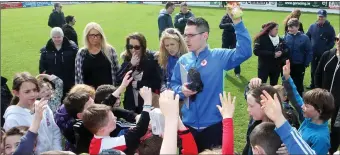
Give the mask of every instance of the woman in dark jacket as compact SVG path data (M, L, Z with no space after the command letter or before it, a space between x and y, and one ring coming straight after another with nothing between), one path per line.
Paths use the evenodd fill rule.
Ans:
M232 20L227 13L226 13L223 17L219 25L220 29L223 29L222 40L222 48L224 48L231 49L236 48L236 36L233 22ZM241 71L241 70L240 66L236 66L234 69L234 71L235 75L239 78Z
M121 83L125 75L129 70L133 70L132 74L133 80L126 89L123 104L125 109L133 111L137 113L141 113L143 106L144 102L139 94L138 90L144 86L151 88L153 93L159 94L161 86L161 70L156 59L155 58L152 52L147 50L147 46L145 37L140 33L133 33L126 38L126 51L122 53L122 57L124 61L121 68L119 72L119 81L116 83Z
M258 77L262 80L263 84L267 82L268 77L270 77L270 85L274 86L278 83L278 79L280 75L282 68L282 62L287 59L288 50L287 49L284 44L283 39L278 36L278 24L274 22L270 22L262 26L262 30L254 39L254 51L253 51L256 56L258 56Z
M101 26L94 22L92 22L87 24L84 30L84 47L80 49L77 54L76 59L75 80L76 84L85 84L94 87L96 90L100 85L107 84L115 85L115 83L120 66L119 65L117 55L115 49L109 44L108 44L103 30Z
M39 72L40 74L44 73L49 75L53 74L57 76L62 79L64 84L63 89L63 97L69 91L74 84L75 80L74 78L75 74L74 69L75 71L75 59L78 49L77 45L72 41L71 41L65 37L61 28L56 27L51 30L51 39L49 39L46 45L40 50L41 52L39 67Z
M340 33L339 33L335 40L336 42L336 48L325 52L320 59L318 66L316 70L315 79L315 84L316 88L321 88L325 89L329 91L333 94L334 97L335 109L332 116L331 121L331 131L330 135L331 147L329 151L330 155L337 151L338 146L339 148L340 142L340 88L340 42L339 37L340 39Z

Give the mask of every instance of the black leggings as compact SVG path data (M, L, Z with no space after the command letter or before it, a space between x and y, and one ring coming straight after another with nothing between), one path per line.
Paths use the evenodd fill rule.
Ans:
M270 85L275 86L273 85L277 85L281 70L280 67L276 67L268 68L260 67L262 68L258 68L258 79L259 77L262 81L262 83L266 83L268 79L269 76L270 79Z

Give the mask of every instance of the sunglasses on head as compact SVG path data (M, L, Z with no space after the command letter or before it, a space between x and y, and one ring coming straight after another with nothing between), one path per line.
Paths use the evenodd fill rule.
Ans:
M168 32L166 33L177 35L179 39L179 37L178 33L176 33L174 29L169 29L165 31Z
M340 39L339 37L335 37L335 41L338 42Z
M126 44L126 48L130 50L132 49L139 50L141 49L141 46L135 45L137 46L129 45L131 44L127 45Z

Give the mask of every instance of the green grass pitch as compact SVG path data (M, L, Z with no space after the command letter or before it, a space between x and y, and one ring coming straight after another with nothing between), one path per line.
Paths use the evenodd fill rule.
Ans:
M16 72L27 71L33 74L37 74L40 54L39 50L46 43L49 38L50 29L47 24L48 18L53 6L49 7L13 9L1 10L1 75L9 79L8 84L10 88L13 76ZM78 34L79 40L82 41L83 29L87 23L93 21L99 23L103 28L108 40L116 49L118 53L124 51L125 38L129 33L136 32L141 32L146 36L147 40L148 48L152 50L158 50L159 46L157 19L160 10L164 6L158 6L138 4L110 3L98 3L94 4L65 5L63 9L65 16L70 15L74 15L77 21L75 27ZM241 78L237 79L234 75L233 70L228 72L229 76L225 83L225 90L237 96L236 110L234 118L235 146L236 151L240 152L244 146L245 142L245 135L249 118L246 109L247 105L243 96L244 87L251 78L257 76L257 57L253 55L252 57L241 65ZM283 20L289 12L260 11L250 10L245 10L243 20L252 38L260 29L262 24L270 21L274 21L280 23L280 34L283 35ZM219 28L220 21L225 12L224 8L214 8L192 7L192 10L196 17L203 17L209 22L211 31L208 42L211 48L217 48L221 47L221 36L222 32ZM316 13L302 13L301 20L307 32L309 25L316 21ZM338 34L339 32L339 15L329 15L328 19L331 23ZM310 72L307 68L305 79L305 85L308 85L310 81ZM175 13L180 12L177 7Z

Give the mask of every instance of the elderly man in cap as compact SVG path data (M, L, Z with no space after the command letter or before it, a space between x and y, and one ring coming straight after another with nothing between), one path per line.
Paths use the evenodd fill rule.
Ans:
M56 27L60 27L60 28L65 24L65 20L64 13L62 11L62 6L59 2L55 2L54 5L54 9L53 9L51 14L50 14L48 22L48 26L50 26L52 28Z
M329 50L332 49L335 43L334 41L335 37L335 32L333 27L327 19L327 14L326 10L319 10L317 13L317 21L310 26L306 34L310 39L311 41L313 53L313 58L311 64L311 83L309 87L307 87L307 89L311 89L315 88L314 81L314 74L316 69L318 65L318 63L321 57L324 52Z

